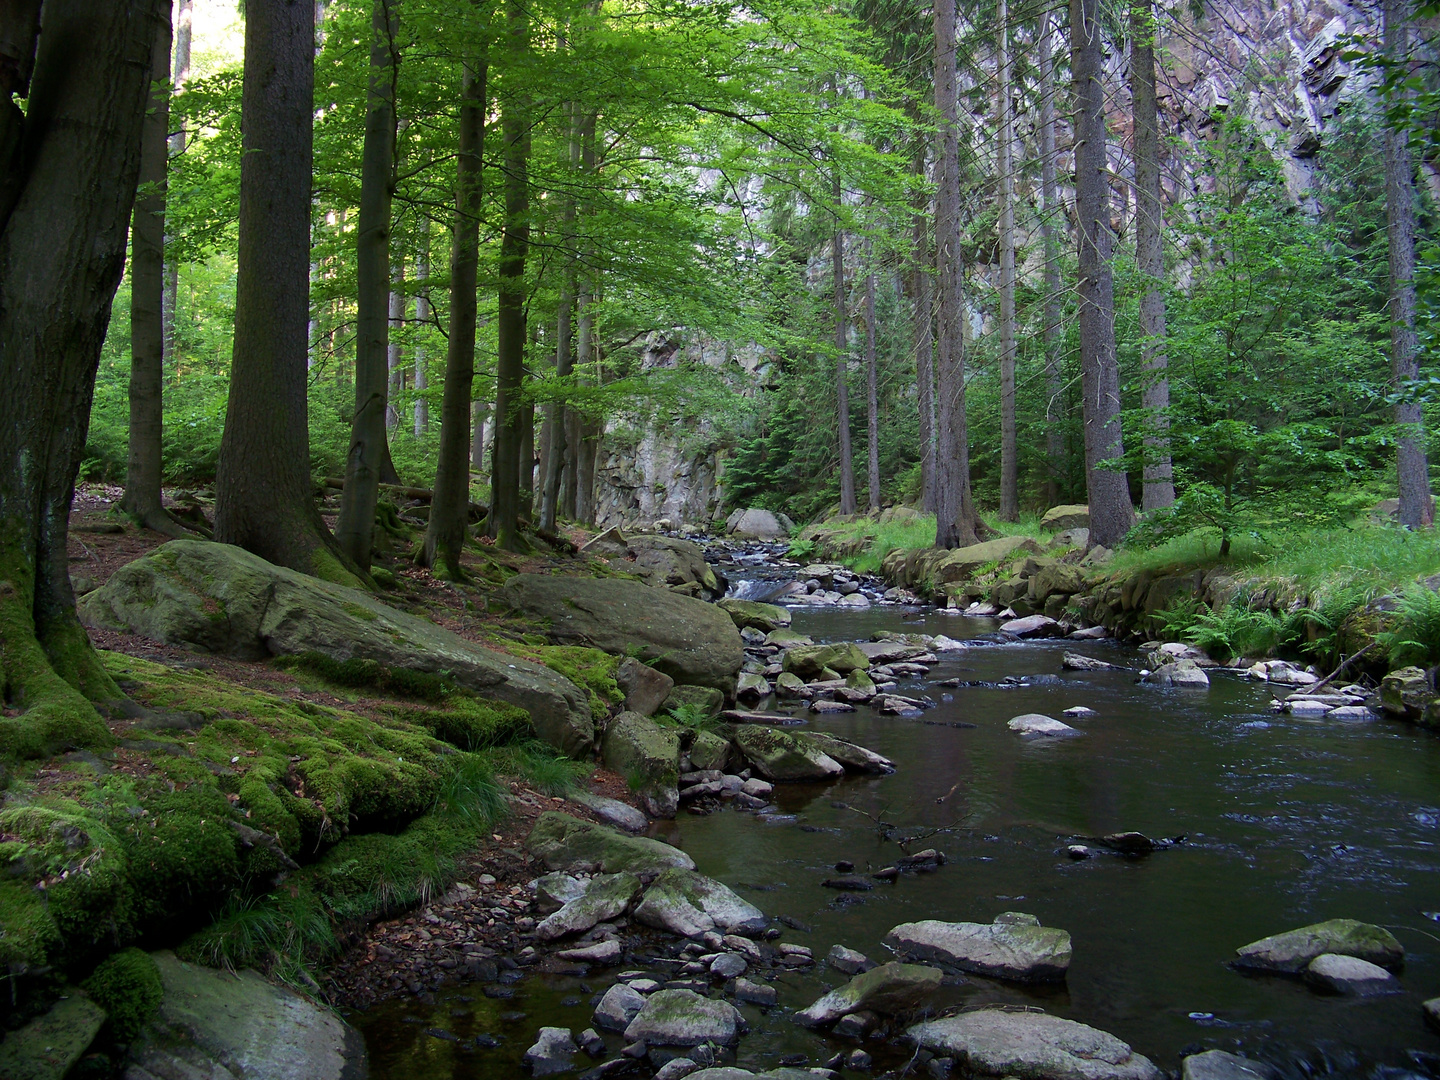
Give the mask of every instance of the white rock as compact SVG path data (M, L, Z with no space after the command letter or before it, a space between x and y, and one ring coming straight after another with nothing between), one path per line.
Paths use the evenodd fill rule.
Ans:
M1315 958L1305 969L1304 980L1313 988L1321 991L1351 996L1367 996L1399 992L1401 988L1399 981L1382 967L1357 957L1327 953Z
M907 1034L923 1048L964 1061L968 1072L985 1077L1023 1076L1030 1080L1162 1080L1164 1075L1154 1064L1114 1036L1076 1022L1035 1012L1016 1012L987 1008L913 1026Z
M1074 706L1064 710L1062 715L1075 717L1079 718L1097 715L1096 711L1084 706Z
M1081 734L1076 729L1062 722L1041 714L1032 713L1014 717L1008 723L1009 729L1022 734L1057 737Z

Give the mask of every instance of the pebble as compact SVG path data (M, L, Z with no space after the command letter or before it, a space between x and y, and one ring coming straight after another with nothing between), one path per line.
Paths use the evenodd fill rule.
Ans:
M778 1000L778 992L773 986L757 983L744 978L736 978L734 986L734 992L737 999L744 1002L765 1006L775 1005Z

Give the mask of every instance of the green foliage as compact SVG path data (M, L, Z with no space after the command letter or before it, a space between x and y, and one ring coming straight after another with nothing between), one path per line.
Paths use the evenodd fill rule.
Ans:
M496 779L491 762L487 758L474 754L455 755L437 794L433 813L439 818L456 822L478 831L488 829L505 816L508 810L508 804L504 793Z
M279 668L305 672L335 686L378 690L385 694L438 703L457 691L454 681L442 673L432 673L403 668L390 668L373 660L356 658L339 661L315 651L291 656L279 657L272 662Z
M498 769L521 776L535 789L548 796L561 797L572 793L589 772L590 766L561 755L549 746L537 740L516 744L494 751L493 759Z
M1392 668L1414 665L1428 667L1440 663L1440 593L1422 584L1410 584L1400 596L1398 616L1392 628L1375 634L1376 641L1384 651Z
M214 922L185 941L177 952L184 959L230 970L252 967L273 972L288 981L305 968L307 960L330 955L337 946L330 919L321 900L308 881L305 886L260 896L234 896L219 913Z
M129 1043L158 1010L164 993L159 970L153 959L142 950L132 947L113 954L100 964L82 986L89 996L107 1012L113 1037L121 1043Z
M613 677L621 658L597 649L579 646L526 645L518 647L512 644L511 648L517 654L533 660L566 677L589 692L592 714L599 718L608 715L612 706L624 701L624 697Z
M715 731L721 727L719 719L712 711L697 703L683 702L668 709L666 713L656 718L661 723L669 723L691 732L708 731Z

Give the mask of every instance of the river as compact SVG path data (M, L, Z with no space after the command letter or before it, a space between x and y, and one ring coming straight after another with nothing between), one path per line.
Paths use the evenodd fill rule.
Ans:
M882 717L869 708L807 721L875 749L896 762L895 775L776 788L781 824L732 810L663 823L656 834L692 854L699 871L727 883L770 915L794 920L784 939L811 946L819 959L837 942L884 962L883 936L894 924L923 919L988 922L1002 910L1026 911L1072 934L1075 954L1063 988L1027 989L976 978L946 990L943 1003L995 1001L1031 1004L1114 1033L1169 1070L1195 1049L1221 1048L1264 1059L1288 1076L1440 1076L1440 1037L1423 1026L1420 1003L1440 988L1440 738L1386 719L1348 725L1273 714L1270 688L1219 673L1205 691L1141 687L1130 672L1062 672L1060 642L1027 642L945 653L927 676L899 683L899 694L929 694L940 704L917 718ZM443 990L432 1005L394 1001L350 1018L366 1036L375 1080L521 1077L520 1057L540 1024L589 1028L592 998L613 980L613 970L586 979L532 976L510 1000L490 1000L476 986ZM1338 916L1390 927L1407 950L1402 994L1365 1000L1320 997L1295 980L1241 975L1225 966L1237 946L1270 934ZM742 1006L752 1030L739 1046L738 1064L761 1070L794 1053L815 1064L855 1044L803 1031L788 1017L839 981L823 964L778 978L779 1010ZM868 611L795 608L794 627L819 641L866 640L877 631L900 630L974 639L994 629L989 621L877 605ZM837 893L820 885L839 859L878 870L900 853L859 811L898 825L897 834L944 830L914 847L937 846L949 856L946 866L862 893ZM1138 860L1104 854L1074 862L1065 844L1122 830L1186 840ZM1056 716L1074 704L1094 709L1077 738L1029 741L1006 729L1009 718L1032 711ZM1065 642L1064 647L1138 668L1138 653L1104 642ZM1009 676L1059 676L1034 686L937 687L947 677L995 683ZM493 1032L502 1045L484 1052L424 1033L437 1026L463 1038ZM904 1056L869 1042L878 1069Z

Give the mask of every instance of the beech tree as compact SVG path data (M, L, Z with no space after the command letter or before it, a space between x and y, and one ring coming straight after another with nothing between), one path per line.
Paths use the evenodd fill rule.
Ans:
M0 411L6 419L0 426L0 696L8 708L0 723L0 751L17 756L37 756L65 747L105 745L110 735L92 703L123 696L100 664L76 615L67 548L69 514L89 421L96 371L124 261L127 228L136 192L153 54L163 18L159 0L117 4L70 0L22 1L0 7ZM27 99L23 113L15 96Z
M867 381L867 467L868 507L873 512L878 512L881 507L879 444L879 412L876 337L876 283L873 262L873 243L867 236L863 256L866 270L864 286L865 358Z
M853 515L857 509L852 451L848 387L848 328L844 257L845 233L841 225L842 193L840 174L837 167L832 175L832 193L834 202L835 224L831 247L831 263L835 329L834 333L837 424L840 480L840 514Z
M1039 222L1044 263L1042 293L1042 343L1044 355L1046 398L1046 437L1047 463L1046 502L1051 506L1059 501L1059 481L1064 451L1061 410L1063 389L1060 254L1057 219L1063 222L1057 191L1055 134L1056 130L1056 56L1052 39L1059 20L1047 11L1042 17L1038 38L1040 93L1038 125L1038 148L1041 170L1041 201Z

